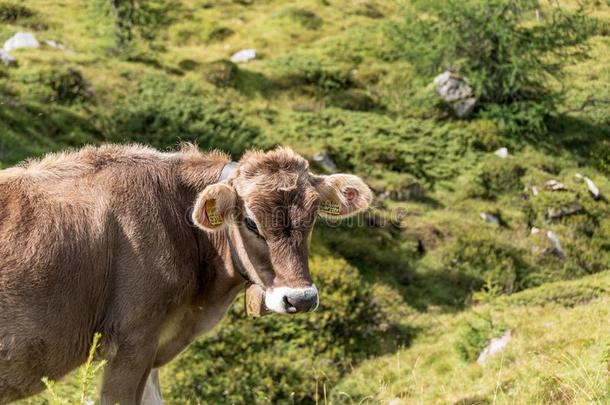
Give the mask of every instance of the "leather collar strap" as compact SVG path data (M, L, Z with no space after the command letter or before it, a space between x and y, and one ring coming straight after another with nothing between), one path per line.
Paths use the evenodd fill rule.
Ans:
M255 284L248 275L244 268L243 264L237 254L229 236L229 232L227 230L227 241L230 249L231 257L234 267L243 278L250 284ZM238 167L238 162L230 162L226 163L222 170L220 176L218 180L219 183L226 182L231 175Z

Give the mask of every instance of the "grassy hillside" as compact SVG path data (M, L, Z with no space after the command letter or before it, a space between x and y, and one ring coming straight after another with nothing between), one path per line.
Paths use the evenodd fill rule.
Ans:
M434 73L423 73L396 32L411 34L405 22L434 20L443 3L433 0L390 2L370 0L219 0L157 0L139 3L130 39L116 28L117 15L106 0L0 0L0 41L21 30L34 32L39 40L60 41L66 50L45 46L12 52L19 66L0 68L0 168L54 150L101 142L145 142L162 149L175 147L181 141L197 141L202 148L223 148L238 158L245 148L287 144L309 158L323 151L343 170L363 176L376 193L375 207L356 223L319 224L314 235L311 263L314 278L321 287L322 306L317 313L290 318L273 316L254 321L246 318L239 300L213 335L202 338L162 372L162 383L168 403L361 403L385 403L396 398L404 403L602 403L610 401L607 320L610 259L610 206L606 198L593 199L583 177L591 179L605 197L610 193L610 5L604 1L590 2L586 13L596 24L585 42L585 57L542 56L566 64L562 76L545 76L544 88L561 92L552 111L544 115L544 130L527 124L537 104L520 111L521 104L481 106L470 120L457 120L439 100L431 80L447 66L436 66ZM478 366L475 359L489 341L509 330L512 337L504 351ZM229 56L244 48L256 48L257 58L246 63L230 63ZM552 191L544 187L550 179L564 183L566 191ZM71 378L56 389L69 395L76 390ZM519 27L538 26L533 9ZM554 14L545 2L539 10L543 19ZM576 12L577 2L561 2L568 12ZM503 146L510 152L504 160L493 152ZM559 239L563 254L559 253L547 230ZM50 397L44 394L28 402L43 403ZM498 221L483 221L481 213L492 214ZM312 160L316 172L328 170ZM438 44L430 42L430 55Z

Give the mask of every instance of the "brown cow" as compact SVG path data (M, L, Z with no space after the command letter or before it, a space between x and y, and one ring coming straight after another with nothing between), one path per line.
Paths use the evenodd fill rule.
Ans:
M145 401L160 401L156 369L171 360L199 335L217 324L237 294L248 283L255 283L265 290L265 304L271 311L283 313L306 312L316 308L319 297L308 270L308 244L316 216L345 217L369 207L371 192L359 177L342 174L319 176L310 174L307 161L289 149L281 148L268 152L247 152L237 164L229 163L229 156L216 152L204 154L189 144L176 153L162 153L148 147L108 145L84 148L76 152L54 154L0 172L0 405L42 391L42 376L57 380L84 362L95 332L102 333L101 357L108 360L101 390L102 404L140 404L146 386Z

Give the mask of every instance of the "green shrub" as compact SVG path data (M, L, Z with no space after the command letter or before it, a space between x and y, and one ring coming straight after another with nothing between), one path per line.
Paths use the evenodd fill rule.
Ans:
M271 66L279 71L282 76L293 85L298 83L317 87L326 92L349 88L354 86L354 81L349 71L349 68L337 64L312 52L301 52L278 57L271 62Z
M235 32L231 29L227 27L217 27L210 31L210 32L207 37L209 41L214 42L218 42L223 41L234 34Z
M50 101L55 101L66 104L71 104L77 102L83 102L90 101L93 97L93 92L90 85L78 70L71 68L64 70L52 70L45 78L45 82L51 89L53 93L51 97Z
M465 158L467 144L466 131L462 128L428 120L404 119L367 112L356 112L334 109L327 109L319 113L291 113L284 124L276 126L278 138L289 144L295 144L301 147L313 145L314 147L328 151L338 165L344 170L353 170L373 176L381 176L388 172L409 173L427 186L439 180L452 178L458 174L464 165L470 164Z
M34 16L35 15L34 11L27 7L23 5L11 2L4 2L0 4L0 22L9 24L14 23L22 19Z
M226 87L234 84L239 70L236 64L228 60L220 60L209 63L205 66L203 75L207 81L218 87Z
M152 76L144 79L139 83L136 89L115 105L109 116L108 140L119 142L135 141L150 144L159 148L174 146L181 141L197 142L203 148L217 148L239 155L248 147L257 146L264 146L259 137L259 129L247 123L235 112L228 107L219 104L209 95L198 91L193 83L189 82L174 83L160 77Z
M320 289L320 307L315 313L298 315L292 317L273 315L254 320L245 317L242 302L238 299L214 335L200 339L172 364L170 372L174 377L168 390L169 400L178 403L185 403L189 400L207 403L313 403L316 397L321 398L324 387L332 384L354 364L368 356L379 352L384 320L372 297L371 289L360 277L357 270L342 260L313 256L309 263L315 280Z
M357 89L349 89L335 92L328 96L328 105L335 107L355 111L367 111L373 109L376 105L376 104L372 97L365 92Z
M116 0L111 2L104 0L95 0L92 5L96 10L109 16L114 26L116 45L119 50L129 55L139 43L144 43L150 46L155 42L160 33L177 19L182 8L181 2L177 0Z
M510 131L546 132L545 118L555 110L558 94L550 88L548 78L561 78L562 69L573 59L585 56L585 41L597 31L595 21L587 17L583 9L571 13L553 5L543 13L540 22L533 21L534 10L542 7L537 0L506 0L464 1L460 0L440 1L431 0L417 3L430 16L422 19L417 12L408 12L404 24L391 24L388 32L400 55L412 62L420 76L430 80L443 70L450 69L464 74L468 79L481 106L482 115L496 120Z
M312 30L318 29L322 26L323 22L322 18L321 18L313 12L308 10L297 8L290 8L282 13L288 16L292 20L298 23L304 28Z
M529 274L538 271L528 263L526 252L503 240L501 235L496 236L490 232L482 230L472 230L467 234L460 235L443 251L443 262L446 268L463 275L469 276L471 280L470 285L462 287L475 291L480 289L485 285L504 293L511 293L532 286L528 279Z
M503 159L493 156L484 160L474 174L474 177L466 193L471 197L476 197L488 199L494 199L505 193L511 193L516 194L523 189L523 184L521 179L525 173L526 169L522 166L511 159Z
M502 335L506 328L503 326L495 323L490 315L481 315L475 313L467 319L463 321L459 327L460 330L458 339L455 343L455 347L462 359L467 362L474 362L493 337L496 338Z

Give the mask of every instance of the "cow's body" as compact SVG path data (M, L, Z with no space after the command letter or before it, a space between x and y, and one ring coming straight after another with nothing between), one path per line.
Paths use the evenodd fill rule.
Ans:
M249 281L264 290L265 306L276 313L293 313L313 310L317 305L317 290L311 279L307 263L308 241L317 214L323 215L322 207L330 207L330 216L347 216L366 208L372 199L369 188L354 175L315 176L309 172L307 161L288 149L245 153L229 180L219 180L230 159L221 153L203 154L190 145L175 153L162 153L146 147L110 145L50 156L0 172L0 405L43 390L42 377L58 379L84 362L95 333L102 333L100 356L108 360L102 387L102 404L138 405L141 399L156 403L160 399L158 373L152 371L172 359L200 334L217 324L239 291Z
M0 404L41 391L43 375L56 380L84 361L95 331L103 335L103 356L110 360L109 368L134 367L146 362L145 372L170 360L200 333L217 323L243 283L243 279L225 267L231 263L210 237L190 224L186 215L198 192L216 180L228 158L221 154L200 155L196 152L165 154L144 148L110 146L99 149L89 148L73 154L52 156L24 167L0 171ZM127 364L113 364L113 358L128 358ZM116 378L126 378L118 371ZM144 384L145 374L137 384Z

